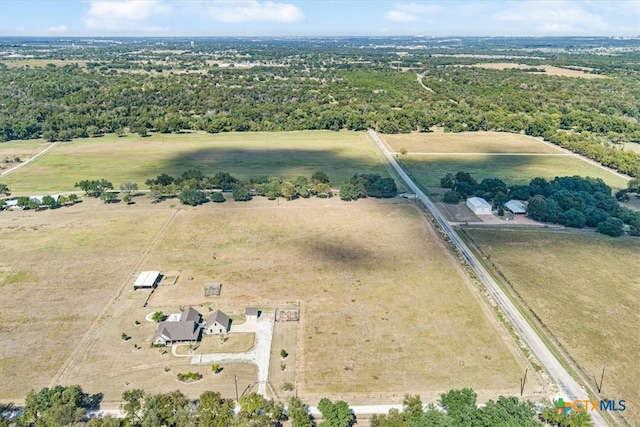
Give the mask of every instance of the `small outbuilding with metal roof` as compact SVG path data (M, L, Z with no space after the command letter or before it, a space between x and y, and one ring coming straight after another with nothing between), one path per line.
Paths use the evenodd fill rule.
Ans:
M520 214L526 214L526 208L523 202L518 200L510 200L504 204L504 207L508 210L515 215Z
M160 273L159 271L142 271L136 280L133 285L133 290L140 289L152 289L156 287Z
M478 197L472 197L467 199L466 204L469 209L476 215L491 215L492 211L492 207L485 199Z

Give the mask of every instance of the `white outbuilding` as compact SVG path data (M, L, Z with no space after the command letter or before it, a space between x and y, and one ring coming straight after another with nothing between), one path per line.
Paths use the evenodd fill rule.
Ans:
M472 197L467 199L466 204L469 209L476 215L491 215L492 211L492 207L485 199L477 197Z

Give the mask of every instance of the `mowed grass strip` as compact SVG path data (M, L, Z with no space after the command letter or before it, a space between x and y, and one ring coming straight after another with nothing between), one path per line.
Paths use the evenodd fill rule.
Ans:
M98 201L82 202L73 207L41 212L2 212L0 220L0 327L2 331L2 344L0 348L0 399L21 399L32 388L38 389L47 386L52 377L82 338L110 298L128 277L130 270L170 215L170 211L156 211L152 214L135 210L119 210L93 209Z
M638 360L640 347L640 238L613 238L591 234L573 234L544 231L491 230L476 228L466 231L505 275L526 302L589 376L595 376L599 381L602 367L606 365L603 393L598 397L627 401L627 409L622 415L633 425L640 425L640 367Z
M573 156L504 156L488 154L481 155L449 156L445 155L431 156L401 156L399 160L411 176L420 184L427 187L432 186L439 186L441 178L448 173L454 174L459 171L469 172L479 181L485 178L500 178L508 184L528 184L534 177L541 177L550 180L558 176L578 176L601 178L614 189L627 188L627 180L607 170Z
M498 132L473 132L455 133L433 132L431 133L420 133L384 135L385 139L394 151L399 151L402 147L410 153L519 153L544 154L565 154L558 148L529 136L517 134Z
M309 177L317 170L326 171L334 185L338 185L356 173L374 173L387 174L372 145L362 132L301 131L297 132L265 133L182 134L153 135L145 138L134 135L119 138L113 134L99 138L80 139L61 144L52 151L0 181L10 186L14 193L41 191L66 191L75 190L74 183L87 179L106 179L118 186L126 180L137 182L143 189L145 181L162 173L178 176L188 169L199 169L209 176L224 170L241 179L269 175L291 180L301 175Z
M204 297L202 287L206 282L222 282L222 296L214 300L215 308L242 310L247 306L280 307L301 302L299 378L303 393L397 393L442 390L467 386L483 390L517 392L521 366L455 266L455 262L430 232L424 218L412 205L397 201L362 200L353 204L335 199L315 199L278 203L261 199L245 204L207 205L199 209L180 211L144 267L160 266L168 270L181 270L181 276L194 278L180 281L175 287L160 287L151 298L149 308L192 305L197 306L211 300Z

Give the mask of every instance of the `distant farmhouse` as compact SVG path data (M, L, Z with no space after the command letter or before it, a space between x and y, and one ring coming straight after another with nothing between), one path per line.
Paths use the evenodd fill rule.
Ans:
M201 314L196 310L191 307L187 307L180 315L177 321L164 321L159 323L156 334L153 340L153 344L158 345L168 345L176 343L199 342L202 336Z
M478 197L472 197L466 200L466 204L469 209L476 215L491 215L492 211L492 207L485 199Z

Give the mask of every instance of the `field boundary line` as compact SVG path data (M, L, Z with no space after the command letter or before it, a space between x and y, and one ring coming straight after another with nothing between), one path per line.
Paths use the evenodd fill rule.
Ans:
M80 341L58 370L54 375L49 383L49 388L54 387L70 366L82 348L87 345L91 337L93 337L98 327L101 323L109 308L111 308L121 295L124 290L131 283L131 277L139 268L142 263L164 235L178 212L178 210L174 210L172 214L165 223L155 237L123 279L122 284L106 304L98 316L94 319L89 328Z
M423 155L427 156L431 155L446 156L480 156L478 155L487 156L562 156L569 157L573 154L563 153L504 153L482 152L467 152L463 153L457 152L408 152L407 155Z
M46 148L24 162L21 163L16 166L9 169L5 171L0 173L0 176L5 176L28 164L43 155L57 146L58 142L53 142L52 144L47 147Z

